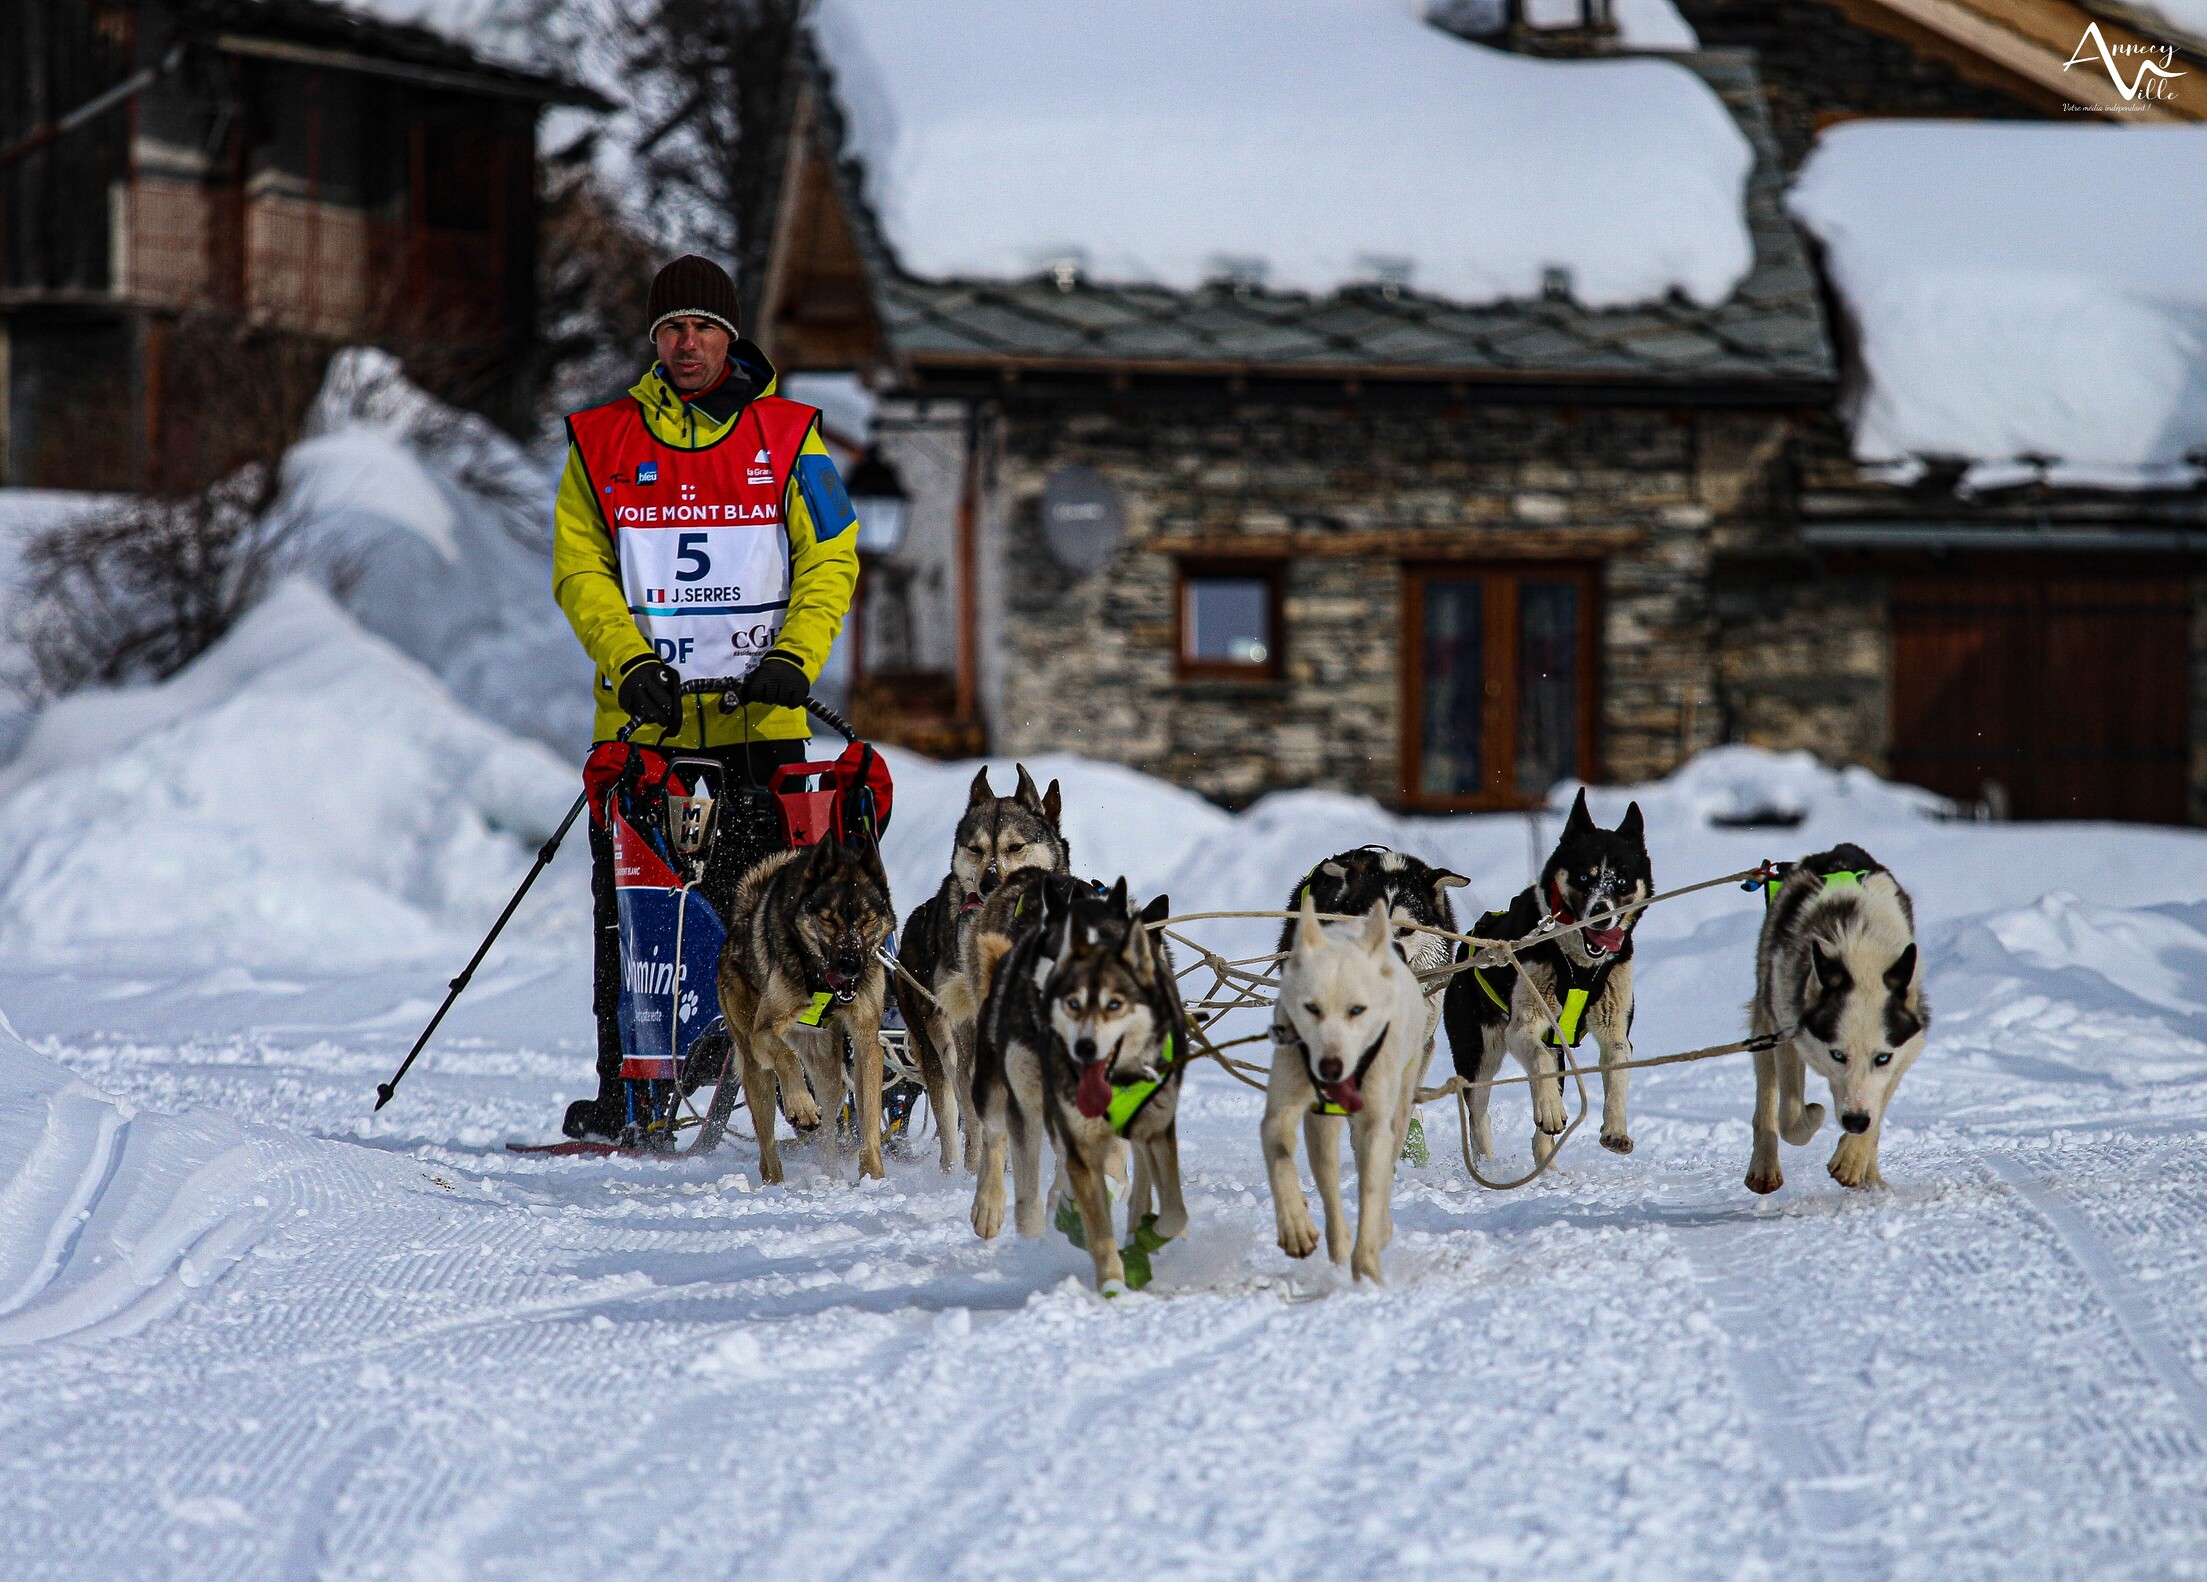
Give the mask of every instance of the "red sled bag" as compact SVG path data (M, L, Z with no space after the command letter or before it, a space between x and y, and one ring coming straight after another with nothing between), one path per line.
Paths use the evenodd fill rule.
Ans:
M625 783L631 796L648 797L665 789L682 796L687 791L679 778L671 775L669 758L652 749L614 740L595 744L582 770L593 823L604 824L609 792Z
M876 843L888 823L893 800L893 782L887 764L868 743L853 741L833 762L808 762L781 766L770 775L769 787L780 810L785 841L791 850L813 846L833 832L851 844ZM809 788L799 782L814 781Z

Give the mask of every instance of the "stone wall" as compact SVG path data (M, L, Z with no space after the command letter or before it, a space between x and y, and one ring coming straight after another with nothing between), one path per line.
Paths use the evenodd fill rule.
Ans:
M1729 522L1770 511L1783 418L1617 407L1569 408L1348 399L1333 405L1245 402L1009 407L998 415L1002 459L991 486L999 668L989 689L993 743L1000 752L1078 751L1159 773L1235 806L1277 787L1317 785L1397 800L1402 566L1449 545L1494 558L1582 558L1602 561L1600 774L1615 780L1661 775L1697 748L1722 740L1726 721L1711 576L1714 535ZM1176 664L1176 553L1257 544L1285 562L1282 674L1274 682L1180 679ZM1059 569L1040 539L1039 496L1053 471L1080 462L1110 477L1125 502L1128 543L1104 570L1080 580Z

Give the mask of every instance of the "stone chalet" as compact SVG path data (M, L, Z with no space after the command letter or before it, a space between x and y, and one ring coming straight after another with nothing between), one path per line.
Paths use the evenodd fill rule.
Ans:
M1745 202L1755 264L1727 301L1705 309L1680 298L1597 312L1574 301L1565 277L1534 299L1466 307L1382 283L1317 298L1226 280L1200 291L1095 284L1068 270L1019 279L918 279L901 268L867 207L832 75L816 56L790 124L769 272L753 286L750 322L786 368L856 371L880 396L875 447L912 501L902 542L870 554L854 641L863 723L931 751L1074 752L1133 765L1237 807L1277 787L1328 786L1419 811L1537 805L1558 778L1641 780L1727 740L1814 751L2024 815L2196 820L2207 810L2200 585L2188 569L2207 532L2198 490L2140 495L2024 487L1962 498L1936 473L1903 489L1856 468L1838 412L1850 372L1849 329L1782 194L1819 126L1862 114L2050 119L2063 113L2060 31L2089 14L2068 5L2041 32L1985 42L1995 7L1850 0L1679 0L1703 47L1669 56L1713 88L1755 152ZM1591 0L1575 29L1532 28L1515 4L1494 4L1484 43L1555 55L1616 50L1604 8ZM2111 688L2136 700L2118 719L2076 701Z

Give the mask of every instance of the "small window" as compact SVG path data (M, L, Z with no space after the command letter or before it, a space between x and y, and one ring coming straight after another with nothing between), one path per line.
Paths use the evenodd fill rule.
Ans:
M1279 674L1279 570L1273 566L1243 567L1183 567L1181 582L1179 662L1184 675L1266 678Z

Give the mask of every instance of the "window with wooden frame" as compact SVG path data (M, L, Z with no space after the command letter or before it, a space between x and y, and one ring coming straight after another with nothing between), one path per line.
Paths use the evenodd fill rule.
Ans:
M1567 777L1592 778L1597 772L1599 567L1576 563L1455 564L1404 569L1401 796L1408 806L1437 810L1503 809L1538 806L1554 782Z
M1178 577L1178 672L1182 677L1257 680L1274 680L1281 674L1283 565L1274 561L1204 562L1181 562Z

